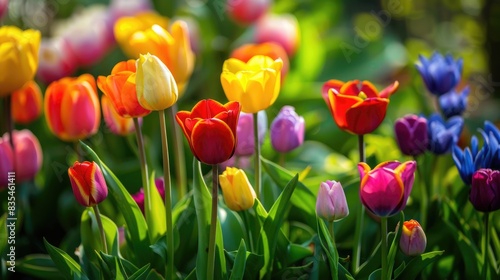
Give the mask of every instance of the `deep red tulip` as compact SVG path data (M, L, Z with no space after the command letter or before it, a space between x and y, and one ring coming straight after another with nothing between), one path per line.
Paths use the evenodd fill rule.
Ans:
M75 198L82 205L88 207L95 206L104 200L108 194L108 189L100 167L94 162L85 161L81 163L77 161L73 166L68 169L68 173Z
M236 129L241 108L240 103L235 101L229 102L223 105L216 101L211 99L205 99L197 103L193 108L191 112L187 111L181 111L176 114L176 119L188 141L192 152L197 159L206 164L219 164L229 159L234 153L236 142Z

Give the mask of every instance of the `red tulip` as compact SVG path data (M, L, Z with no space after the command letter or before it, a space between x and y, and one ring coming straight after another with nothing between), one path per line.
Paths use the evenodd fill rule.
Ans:
M68 173L74 194L77 201L82 205L88 207L94 206L103 201L108 196L108 191L106 183L101 170L95 162L90 162L86 161L81 163L77 161L73 166L68 169Z
M326 102L337 125L342 129L354 134L361 135L369 133L376 129L381 123L385 117L390 96L396 91L399 85L397 81L380 92L368 81L359 82L358 80L349 81L345 83L338 80L329 80L323 85L322 92L323 97Z
M40 88L37 83L32 80L24 85L20 90L16 90L12 93L11 98L12 117L16 123L24 124L28 124L37 119L41 115L42 111L42 94Z
M236 140L236 129L241 108L240 102L229 102L223 105L212 99L206 99L197 103L193 108L191 112L187 111L181 111L176 114L176 119L188 141L192 152L197 159L202 162L208 164L219 164L229 159L233 154L235 150Z

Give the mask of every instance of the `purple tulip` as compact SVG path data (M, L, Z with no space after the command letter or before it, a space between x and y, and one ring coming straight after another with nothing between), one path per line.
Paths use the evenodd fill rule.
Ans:
M316 206L316 212L319 217L323 218L329 222L338 221L348 216L349 212L348 206L345 195L342 185L338 182L334 181L326 181L321 183L320 188L318 192Z
M274 149L279 152L285 153L290 151L298 147L303 144L304 138L304 127L305 125L304 118L296 113L294 107L290 106L284 106L280 111L276 118L273 121L270 128L270 132L271 142Z
M421 226L418 222L413 220L403 222L402 232L399 245L401 250L405 255L410 256L417 256L423 253L425 250L427 243L426 235Z
M470 89L467 85L463 90L459 92L455 90L453 90L440 96L439 99L439 105L443 113L446 118L450 118L454 116L460 116L466 110Z
M486 169L480 169L474 173L472 179L472 186L470 190L469 199L473 205L476 210L483 212L489 212L494 211L500 209L500 171L496 170Z
M244 156L251 156L254 152L254 140L253 117L253 113L245 113L241 112L239 117L236 134L237 134L237 141L234 155L239 157ZM259 141L261 145L263 143L264 137L267 131L267 116L264 110L258 112L258 123Z
M144 212L144 192L143 188L139 188L141 189L136 193L131 195L132 197L138 205L142 212ZM164 180L163 176L155 179L155 185L162 199L164 199L165 195Z
M463 64L463 60L461 59L454 61L453 57L449 54L444 57L444 56L436 52L435 51L429 60L421 55L419 57L420 63L415 65L420 74L428 90L435 95L440 96L452 90L457 85L461 78Z
M416 168L416 161L409 161L402 163L395 161L388 161L377 165L372 171L366 163L362 162L358 164L358 168L360 175L360 199L364 206L374 214L380 217L388 217L396 214L405 208L409 196L414 182L414 175Z
M395 136L399 147L402 153L406 155L415 156L419 155L425 152L427 148L428 142L427 119L420 117L416 115L408 115L396 120L394 128L395 130Z

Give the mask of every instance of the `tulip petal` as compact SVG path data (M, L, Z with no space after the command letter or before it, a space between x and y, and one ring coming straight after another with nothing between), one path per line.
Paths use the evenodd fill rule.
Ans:
M397 90L399 86L399 82L397 81L396 81L391 85L390 85L384 89L379 93L379 97L384 98L388 98Z
M331 79L333 80L329 80L323 84L322 90L322 94L323 98L328 105L329 101L329 93L328 93L330 88L334 89L335 91L340 92L341 87L345 84L343 83L345 82L338 80Z
M346 112L353 106L358 103L362 102L362 99L356 96L343 95L339 94L332 89L330 89L329 94L330 109L336 123L342 129L348 129L346 118Z
M203 119L196 123L192 130L191 139L192 147L196 157L202 162L209 164L218 164L230 158L234 152L235 142L236 141L235 136L232 132L231 128L224 122L218 119L212 118L210 119Z
M359 84L359 80L354 80L344 83L344 84L340 90L339 92L341 95L354 96L358 96L360 92Z
M374 98L379 97L378 91L372 83L368 81L363 81L361 85L361 87L360 91L364 93L369 98Z
M347 109L345 113L345 121L346 129L358 135L370 133L374 130L381 124L385 117L389 100L382 98L376 98L374 99L366 99L362 102L360 102Z
M389 169L381 168L383 169L375 169L368 173L366 177L362 179L364 184L361 185L360 194L360 198L362 202L370 211L379 216L390 216L396 213L395 211L400 210L399 207L404 196L404 187L396 178L393 171Z

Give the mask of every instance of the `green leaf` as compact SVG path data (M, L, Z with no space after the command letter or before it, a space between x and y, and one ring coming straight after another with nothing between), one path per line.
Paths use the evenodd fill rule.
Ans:
M258 242L258 253L264 256L264 265L260 272L260 276L262 277L270 272L274 258L275 260L275 251L278 241L280 232L280 228L285 218L285 212L289 206L289 202L298 181L298 173L288 183L281 194L271 208L261 230L260 236Z
M150 239L153 244L158 241L158 239L166 234L166 212L164 203L162 198L157 188L155 182L155 174L153 171L149 179L150 191L151 191L150 196L150 207L146 207L148 202L145 196L145 207L144 205L146 220L148 227Z
M140 209L127 190L110 169L105 165L91 148L81 141L80 143L94 161L100 166L107 183L110 196L114 203L122 214L126 223L126 229L130 234L125 236L130 236L130 240L127 240L127 244L132 252L131 256L136 264L143 266L151 261L152 252L149 246L151 245L149 240L148 231L148 227L144 217Z
M243 275L244 275L247 258L247 253L245 243L243 239L242 239L235 258L233 267L231 273L230 280L232 280L243 279Z
M380 268L374 271L369 275L368 280L377 280L381 279L382 269Z
M327 256L330 268L331 279L338 280L338 253L331 236L323 219L317 219L318 234L320 238L320 242Z
M369 258L361 265L357 273L356 274L356 278L359 279L365 279L376 269L381 267L381 257L380 259L381 252L380 254L381 246L381 240L373 251Z
M389 278L392 279L393 270L395 258L397 251L399 247L399 242L402 232L401 228L404 222L404 214L402 210L400 213L400 219L396 233L395 237L392 242L389 252L387 260L388 264L387 273L389 274Z
M53 246L44 239L45 246L49 254L55 265L63 276L70 279L88 279L84 272L82 270L79 264L65 252L57 247Z
M52 260L49 255L41 254L33 254L26 256L22 259L16 262L16 272L20 272L40 279L65 279L61 276L61 272L57 268Z
M403 261L398 268L395 269L394 273L394 277L397 278L398 278L398 277L404 269L405 269L406 265L405 261Z
M149 264L147 264L133 273L128 279L129 280L143 280L147 279L147 277L151 269Z
M292 243L288 246L287 259L287 264L289 265L301 260L305 258L313 255L313 250L308 246L301 245Z
M401 273L396 279L400 279L409 280L415 279L424 268L428 265L436 261L445 251L432 251L434 252L425 253L419 256L414 257L405 267L405 268Z
M443 220L448 230L450 236L454 239L457 244L463 258L464 258L466 277L468 279L472 279L478 275L480 270L479 267L482 263L482 259L475 249L475 247L469 238L467 237L459 230L452 224L448 220Z
M296 183L297 187L290 199L292 205L296 207L301 210L304 215L303 220L312 228L317 228L316 219L316 214L315 210L316 200L316 196L302 183L299 181ZM261 157L262 165L266 172L272 179L280 188L284 189L294 176L285 169L271 161L265 159Z

